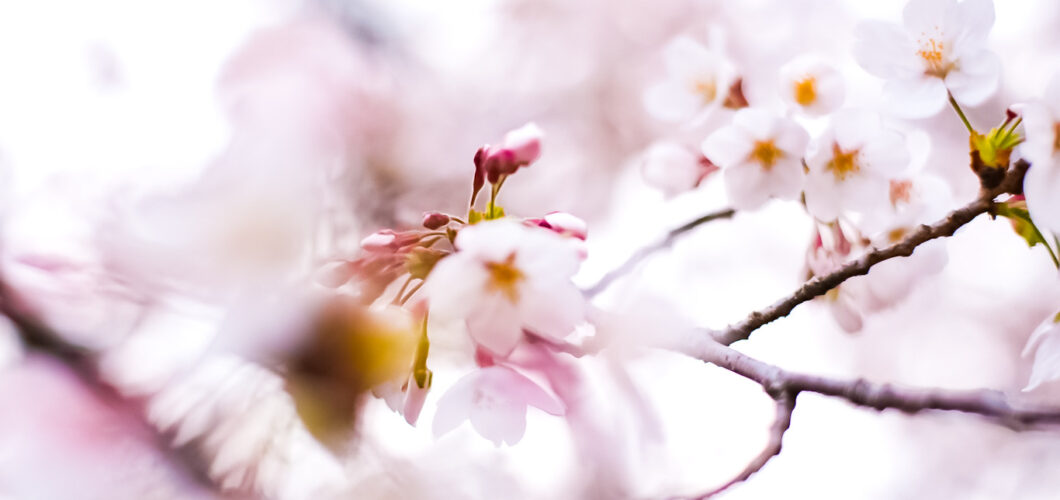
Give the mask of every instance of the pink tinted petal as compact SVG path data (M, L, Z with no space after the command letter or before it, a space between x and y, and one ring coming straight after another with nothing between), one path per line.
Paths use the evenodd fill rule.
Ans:
M534 381L510 368L502 366L491 367L489 376L482 386L482 390L505 395L506 398L523 405L528 405L536 407L550 414L558 416L563 415L566 409L563 403L547 392Z
M979 105L995 93L998 87L1001 67L999 57L989 50L981 50L964 59L967 63L952 71L945 77L945 85L959 103L971 106Z
M469 418L474 396L476 382L480 373L476 371L462 377L447 391L439 398L432 424L432 432L436 438L441 436L455 429L465 420Z
M544 219L553 229L563 234L567 234L580 239L585 239L587 236L587 225L584 220L571 214L564 212L553 212L546 215Z
M325 264L318 269L314 275L314 280L321 285L330 288L336 288L348 282L353 276L355 272L354 266L351 262L343 261L338 261Z
M529 123L521 127L507 133L504 139L504 148L512 153L512 159L517 164L528 164L537 160L541 153L541 144L544 137L543 131L534 123Z
M513 445L519 442L525 433L526 425L526 406L510 400L498 400L487 405L477 404L470 410L470 421L475 430L482 436L499 446L503 443Z
M414 377L410 376L408 380L404 404L402 412L407 422L411 425L415 425L421 412L430 389L429 385L423 388L419 387Z
M856 333L862 330L863 326L863 319L855 304L841 294L835 301L830 304L830 311L833 317L841 328L848 333Z

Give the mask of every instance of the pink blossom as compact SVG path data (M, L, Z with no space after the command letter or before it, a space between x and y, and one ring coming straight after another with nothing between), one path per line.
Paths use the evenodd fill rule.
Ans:
M440 398L433 423L433 432L437 438L457 428L464 420L470 420L472 426L478 433L498 446L505 442L512 446L520 441L525 433L527 407L533 406L553 415L563 415L566 410L562 403L529 378L506 366L496 365L477 370L461 378Z
M537 160L541 153L541 143L545 133L534 123L530 123L507 133L501 146L486 146L480 151L481 155L476 155L476 165L480 165L490 183L496 183L501 176L514 174L519 168L527 166Z

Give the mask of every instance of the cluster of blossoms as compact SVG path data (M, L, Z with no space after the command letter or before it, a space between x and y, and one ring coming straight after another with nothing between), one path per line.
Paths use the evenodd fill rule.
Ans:
M881 113L846 102L845 83L841 69L816 54L800 55L778 69L779 99L763 104L744 98L740 70L721 53L684 36L674 40L663 52L667 79L646 91L645 106L658 119L700 125L710 122L699 149L665 140L652 145L642 158L645 180L671 195L695 188L719 168L730 205L737 210L756 210L772 199L799 201L817 225L805 259L809 276L827 274L870 250L896 244L922 224L938 220L953 206L949 185L913 158L926 156L909 137L912 133L927 136L908 120L933 116L949 104L968 131L970 166L985 190L995 188L1017 159L1030 164L1023 191L997 203L997 214L1011 219L1016 232L1030 244L1043 246L1060 268L1054 248L1060 246L1060 206L1056 194L1060 188L1060 79L1049 86L1043 98L1012 106L1000 124L987 132L976 131L961 107L981 105L999 89L1000 59L987 45L995 17L991 0L910 0L903 10L901 23L867 20L857 26L854 59L866 72L883 79ZM906 296L918 279L939 272L947 262L944 245L934 242L918 247L913 257L874 266L868 276L849 280L823 297L843 329L854 332L863 328L863 314L893 305ZM1049 371L1060 348L1050 348L1060 336L1060 316L1048 318L1027 347L1039 346L1033 384L1060 376Z
M543 133L536 125L530 124L508 133L500 146L482 146L475 155L471 201L466 217L433 212L424 213L422 229L399 231L384 229L363 239L361 254L352 260L334 262L322 270L318 282L334 287L350 284L356 296L366 303L388 302L408 309L421 319L422 335L415 353L408 353L406 369L399 371L399 377L376 385L371 391L381 396L411 424L416 423L434 376L428 368L428 315L437 332L466 332L469 347L465 354L478 368L457 381L439 400L433 423L435 435L443 435L467 419L481 435L498 444L519 442L525 430L527 407L533 406L553 415L563 415L567 406L548 384L534 380L534 373L549 369L552 353L572 350L567 338L586 320L586 301L571 280L586 255L584 243L588 230L583 220L568 213L554 212L538 218L518 219L506 215L497 198L506 179L539 158ZM485 211L477 210L478 195L489 184L490 189ZM404 283L395 292L392 287L404 276Z

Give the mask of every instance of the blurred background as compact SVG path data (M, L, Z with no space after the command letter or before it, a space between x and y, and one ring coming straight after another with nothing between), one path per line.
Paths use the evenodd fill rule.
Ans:
M416 227L424 210L464 211L476 148L531 120L546 130L543 157L504 186L507 213L533 217L561 209L589 221L588 256L576 281L587 286L634 251L691 218L728 205L718 176L676 196L656 189L643 176L646 149L661 139L696 147L721 122L673 123L655 119L644 106L644 91L664 76L662 50L676 35L688 35L733 60L752 105L777 106L777 68L796 56L812 52L835 62L848 82L846 105L879 109L880 83L855 64L850 50L857 20L899 19L903 1L816 0L635 0L297 1L160 2L44 0L0 3L0 263L7 294L69 343L91 350L107 390L87 385L77 370L24 344L8 322L0 333L0 499L103 498L657 498L702 492L738 473L765 443L773 403L757 386L722 370L663 351L628 348L580 361L591 384L589 429L531 410L526 437L516 446L495 447L465 426L437 440L430 433L431 405L468 367L443 340L433 354L435 386L417 428L376 400L361 408L354 436L337 451L323 446L303 428L280 377L253 361L262 352L283 351L298 304L283 292L329 260L353 257L362 237L380 228ZM1055 270L1042 248L1028 249L1005 221L980 218L944 244L949 260L941 272L919 280L902 300L865 316L862 330L852 335L837 326L825 303L809 303L740 344L739 349L792 370L921 386L1003 389L1028 402L1059 402L1060 386L1023 394L1031 364L1020 352L1031 332L1060 299ZM878 413L804 393L779 457L724 498L1055 498L1060 490L1060 433L1016 433L967 415ZM803 280L814 225L798 203L772 202L763 209L698 229L646 262L594 302L600 309L667 314L652 325L690 324L719 328L784 296ZM991 44L1004 63L1001 90L968 116L983 128L999 122L1007 105L1037 98L1060 65L1060 4L1050 0L999 1ZM926 169L948 181L956 207L977 194L960 122L947 113L900 126L930 132L916 156ZM147 422L128 417L127 399Z

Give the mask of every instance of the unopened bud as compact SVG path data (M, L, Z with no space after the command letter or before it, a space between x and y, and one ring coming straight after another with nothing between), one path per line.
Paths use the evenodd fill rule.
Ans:
M424 212L422 224L425 228L432 230L438 229L446 225L450 222L450 217L444 213L436 212Z

